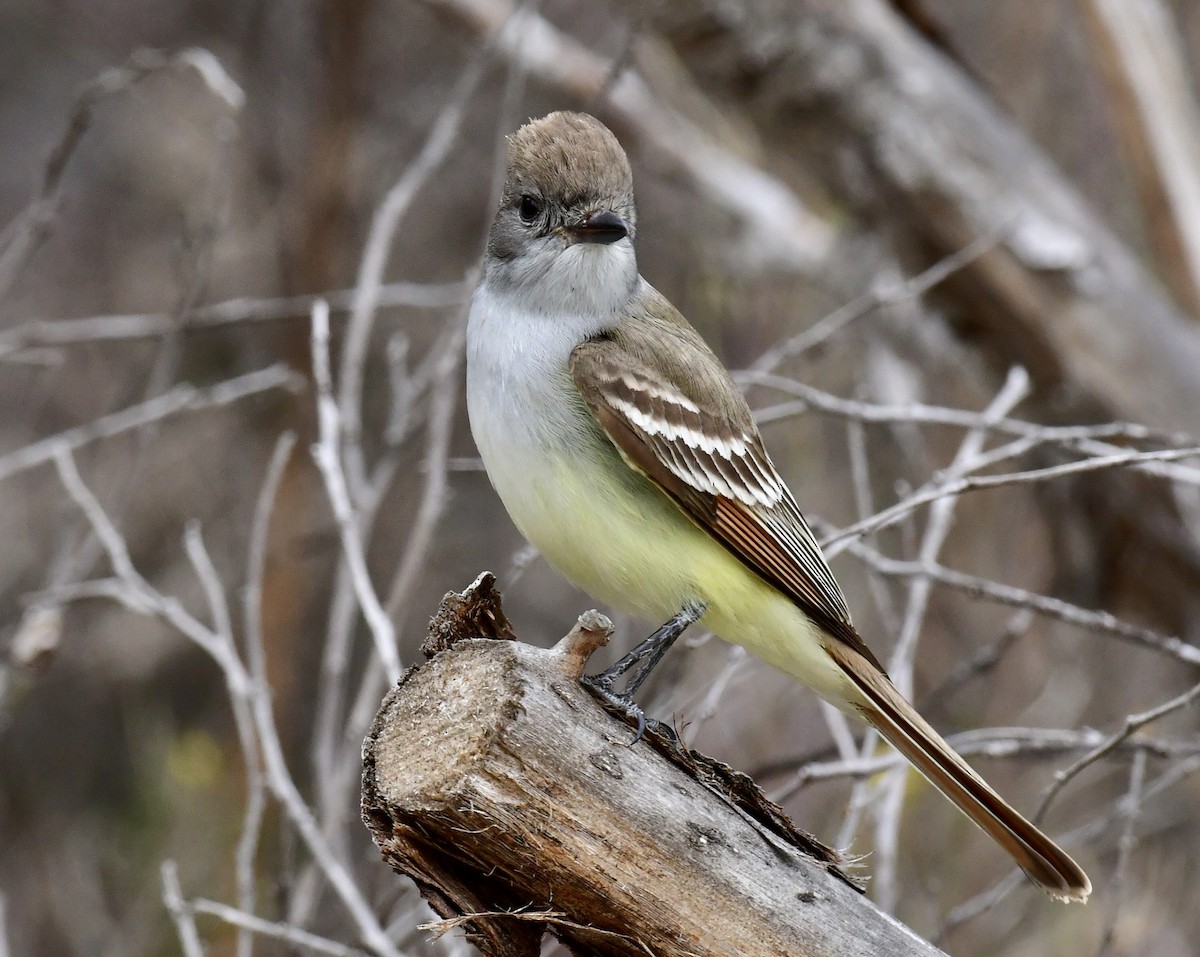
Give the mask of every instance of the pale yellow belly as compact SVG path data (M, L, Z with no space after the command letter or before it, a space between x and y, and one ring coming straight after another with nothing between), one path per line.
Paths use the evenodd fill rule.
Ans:
M787 598L756 575L692 521L657 488L626 465L613 450L611 459L562 461L538 476L513 476L510 482L499 481L496 486L516 524L553 567L596 599L659 624L691 602L704 602L708 607L701 623L723 638L743 646L781 670L801 680L831 702L841 705L852 690L847 679L821 648L818 628ZM596 474L621 475L619 484L596 481Z

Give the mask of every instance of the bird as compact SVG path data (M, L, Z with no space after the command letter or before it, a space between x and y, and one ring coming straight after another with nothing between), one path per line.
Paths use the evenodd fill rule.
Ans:
M507 137L507 170L467 320L467 403L471 430L489 479L517 528L559 572L594 598L647 620L667 622L642 649L652 664L687 626L698 621L725 640L740 644L848 714L863 718L1010 856L1033 882L1059 901L1086 901L1091 881L1069 855L1009 804L966 763L898 691L853 624L846 599L791 491L769 456L748 404L723 364L680 312L639 273L635 251L636 217L631 166L615 135L589 114L561 111L532 120Z

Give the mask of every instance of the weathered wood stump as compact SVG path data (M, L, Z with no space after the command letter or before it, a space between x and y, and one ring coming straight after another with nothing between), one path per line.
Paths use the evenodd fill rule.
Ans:
M747 778L697 754L675 747L669 734L655 731L632 747L632 729L606 711L579 681L588 656L608 640L609 623L596 612L585 613L569 635L548 651L502 638L512 636L487 574L461 595L448 595L432 625L427 661L410 669L382 704L364 747L363 817L390 866L414 879L437 913L463 927L471 941L489 956L536 957L545 931L556 934L576 955L933 955L939 951L875 908L837 867L835 855L795 829Z

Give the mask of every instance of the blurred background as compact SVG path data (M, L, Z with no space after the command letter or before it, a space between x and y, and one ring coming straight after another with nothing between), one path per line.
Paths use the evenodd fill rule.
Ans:
M808 831L859 856L874 899L952 953L1195 954L1200 742L1188 692L1200 678L1200 469L1182 453L1200 432L1200 130L1196 100L1200 7L1180 0L1018 2L973 0L611 0L332 0L0 2L0 815L0 953L50 955L199 953L471 953L455 935L431 943L418 895L383 866L357 816L358 747L387 683L344 556L357 545L407 666L442 595L493 569L521 639L549 645L591 604L523 546L478 467L461 400L463 322L503 163L503 135L552 108L588 109L610 125L630 151L639 203L639 266L740 373L775 459L823 539L861 631L926 714L1009 799L1032 815L1059 774L1083 762L1046 805L1043 823L1090 872L1096 891L1089 907L1060 908L1011 875L1007 860L914 775L895 774L860 727L840 724L807 692L739 650L697 634L669 656L643 700L647 712L676 720L691 744L753 775ZM310 316L316 296L329 301L336 452L346 485L348 540L310 449L319 439ZM1024 478L907 508L838 540L836 532L962 476L1020 473ZM620 620L612 657L644 635L649 623ZM247 717L250 702L268 705L273 722Z

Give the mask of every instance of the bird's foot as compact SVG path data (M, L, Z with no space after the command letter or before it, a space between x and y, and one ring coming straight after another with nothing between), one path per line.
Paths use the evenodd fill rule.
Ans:
M677 737L671 727L647 716L632 698L670 647L686 629L703 615L707 607L705 603L689 603L677 614L608 669L598 675L584 676L583 682L599 697L620 713L637 722L637 732L631 745L640 741L649 727L661 732L677 744ZM624 692L616 692L615 685L617 680L631 671L634 672L627 682Z
M664 734L673 743L677 743L677 736L670 726L646 715L639 705L630 697L613 689L613 677L609 670L598 675L584 675L581 682L614 711L630 720L636 724L635 736L629 743L630 747L637 744L644 737L647 730Z

